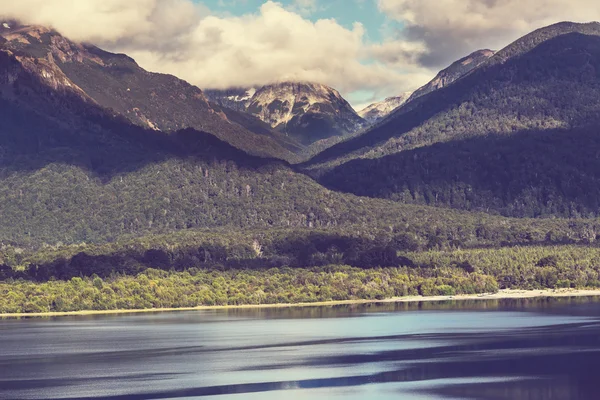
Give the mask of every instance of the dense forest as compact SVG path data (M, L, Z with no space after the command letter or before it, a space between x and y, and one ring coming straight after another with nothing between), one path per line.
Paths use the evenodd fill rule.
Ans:
M600 248L572 246L553 247L517 247L500 249L446 250L400 253L385 262L390 265L396 263L395 267L360 268L336 265L308 268L270 267L236 268L217 268L205 269L197 267L172 269L148 268L137 272L129 271L112 272L106 276L93 275L52 281L6 278L0 285L0 313L59 312L86 310L101 310L167 308L225 305L307 303L324 301L365 299L374 300L405 296L421 296L492 293L499 289L588 288L600 288ZM165 255L150 251L146 254L147 262L158 267L165 267L169 260ZM102 273L93 257L76 256L77 261L84 268Z
M323 176L320 181L330 188L351 192L358 195L385 198L404 203L423 204L529 218L556 216L576 218L593 218L598 216L600 211L600 159L597 152L600 147L600 133L596 127L577 129L531 130L508 136L493 136L451 141L405 151L380 158L351 161ZM374 177L373 171L377 171L378 177Z

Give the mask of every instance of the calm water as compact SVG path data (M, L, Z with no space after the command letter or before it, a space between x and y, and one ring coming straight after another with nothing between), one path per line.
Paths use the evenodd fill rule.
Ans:
M0 320L0 399L218 399L518 399L600 399L600 304L594 300L564 300L448 303L412 305L388 305L294 309L246 310L46 319Z

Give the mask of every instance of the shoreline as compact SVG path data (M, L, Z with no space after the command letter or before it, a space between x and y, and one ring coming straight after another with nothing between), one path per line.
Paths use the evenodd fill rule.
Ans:
M0 319L19 318L60 317L73 316L110 315L152 313L219 310L244 309L292 308L374 304L399 303L437 302L446 301L523 299L530 299L550 297L556 298L575 297L600 297L600 289L553 289L531 290L505 289L496 293L443 296L413 296L401 297L379 300L350 300L304 303L255 304L243 305L205 306L178 308L168 308L105 310L88 310L64 312L24 313L12 313L0 314Z

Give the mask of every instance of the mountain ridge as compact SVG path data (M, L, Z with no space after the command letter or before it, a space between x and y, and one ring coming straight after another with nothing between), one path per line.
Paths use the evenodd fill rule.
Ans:
M463 78L448 86L409 102L389 117L383 125L353 140L333 147L316 157L309 166L320 174L322 183L333 189L421 204L433 204L473 210L487 210L517 217L598 215L600 211L592 198L576 194L585 187L594 194L598 184L591 174L596 159L586 150L595 139L589 133L600 126L600 23L583 24L563 23L540 29L514 42ZM564 161L563 172L545 167L534 147L527 145L525 151L519 148L519 142L532 143L528 134L548 132L548 140L559 146L554 157ZM434 163L433 153L440 157L438 149L444 147L451 153L442 158L455 157L457 165L465 168L465 173ZM497 151L498 155L472 163L474 150ZM573 150L581 147L580 153L586 155L584 165L560 151ZM497 157L513 159L502 171L489 163ZM558 145L565 138L559 132L573 132L572 139L576 145ZM569 170L569 181L579 181L579 186L568 185L563 174ZM534 173L518 171L531 163ZM514 135L513 139L505 141L493 138ZM548 183L543 180L543 176L554 176ZM489 187L488 182L498 182L499 186ZM402 154L413 154L414 159L406 158Z

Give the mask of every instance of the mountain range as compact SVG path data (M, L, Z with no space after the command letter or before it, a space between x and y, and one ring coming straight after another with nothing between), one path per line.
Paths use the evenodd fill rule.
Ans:
M379 102L371 104L358 112L358 114L370 124L372 125L381 120L408 101L413 92L405 92L398 96L389 97Z
M55 31L39 26L22 26L12 21L0 29L0 34L4 42L1 48L38 72L55 90L68 89L87 101L126 118L130 122L143 128L168 132L191 128L210 133L248 153L260 156L292 159L297 146L284 136L268 130L258 133L245 128L242 118L229 117L219 109L211 106L200 89L173 76L148 72L139 67L134 60L125 55L106 52L94 46L72 42Z
M2 243L46 244L114 241L123 237L227 226L231 229L318 228L342 226L346 224L375 225L409 219L421 209L375 199L364 199L328 190L307 176L293 169L283 158L291 153L284 148L285 140L266 128L265 135L256 134L234 122L207 101L201 90L172 76L149 73L140 68L131 58L70 41L51 29L37 26L22 26L12 21L0 33L0 227ZM438 220L453 219L441 210L430 215ZM421 216L418 223L424 223L430 218Z
M17 243L108 242L127 237L194 229L224 227L247 230L295 228L324 229L351 227L364 233L377 226L380 231L414 234L427 243L464 243L477 240L536 240L570 224L569 220L516 219L512 217L597 217L600 210L598 127L600 123L600 24L563 23L540 29L497 52L480 50L454 63L423 88L375 106L360 117L336 90L316 83L285 82L252 89L205 91L173 76L148 72L126 55L110 53L91 45L73 42L52 29L7 21L0 29L0 239ZM293 165L310 146L330 146L305 163Z

